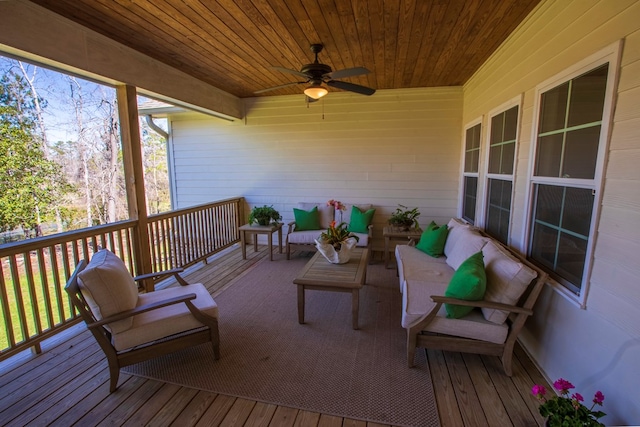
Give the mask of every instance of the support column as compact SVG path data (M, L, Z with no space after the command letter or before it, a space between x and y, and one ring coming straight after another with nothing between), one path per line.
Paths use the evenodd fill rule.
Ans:
M138 275L152 272L148 230L148 216L146 206L144 179L144 172L139 127L137 103L137 95L135 87L128 85L117 85L117 94L124 165L125 184L128 206L129 218L137 220L137 224L134 229L135 241L133 246L135 257L136 274ZM152 279L148 279L143 282L145 290L149 292L154 290L154 285Z

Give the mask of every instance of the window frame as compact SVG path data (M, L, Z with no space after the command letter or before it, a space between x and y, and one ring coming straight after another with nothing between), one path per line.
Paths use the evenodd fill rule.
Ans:
M614 108L616 101L620 67L622 39L609 45L549 78L536 86L533 108L533 120L531 128L531 139L525 201L525 221L523 229L520 250L529 257L531 252L533 213L536 184L551 185L558 185L565 188L587 188L595 192L585 256L583 275L579 294L575 293L562 284L550 277L549 281L553 289L568 300L581 308L586 310L593 266L596 233L600 219L606 166L612 129ZM538 133L542 94L595 69L609 63L605 92L600 135L593 179L534 176L538 146Z
M512 186L511 193L511 198L509 210L509 221L506 245L511 245L512 235L511 231L513 226L513 213L515 197L515 181L517 173L517 165L522 115L522 106L523 96L520 94L489 111L487 115L487 121L485 137L485 151L484 156L482 193L480 197L481 200L478 225L486 230L488 222L489 188L489 182L491 179L504 181L510 181ZM489 165L491 144L492 122L493 118L513 108L518 107L516 122L516 128L512 174L501 174L489 173Z
M478 201L481 197L480 190L480 171L482 170L483 154L483 116L481 116L467 123L463 128L461 150L460 174L459 191L458 212L457 216L472 224L477 224L479 218ZM480 124L480 131L478 153L478 163L476 172L465 172L466 152L466 139L467 131ZM474 177L477 179L476 192L476 202L474 207L475 217L473 223L464 218L465 196L465 182L467 177Z

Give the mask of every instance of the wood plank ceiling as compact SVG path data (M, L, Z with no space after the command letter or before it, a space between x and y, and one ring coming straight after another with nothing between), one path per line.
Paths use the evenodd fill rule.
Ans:
M242 98L255 96L255 91L301 80L298 76L270 69L273 65L300 71L302 64L313 63L314 56L309 47L313 42L326 45L318 60L337 70L361 66L371 70L370 74L347 78L343 80L377 89L407 88L463 85L541 0L216 0L30 0L35 3L223 90ZM267 92L260 96L301 93L304 87L300 84Z

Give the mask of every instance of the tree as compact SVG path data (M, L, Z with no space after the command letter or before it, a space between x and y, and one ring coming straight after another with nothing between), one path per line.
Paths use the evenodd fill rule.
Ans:
M54 200L60 197L61 192L68 188L59 168L58 164L47 159L43 150L43 140L37 129L38 106L45 105L41 99L35 100L24 77L12 71L6 71L0 80L0 176L0 227L4 230L11 230L21 226L24 230L35 230L35 234L39 235L40 226L44 220L55 219Z

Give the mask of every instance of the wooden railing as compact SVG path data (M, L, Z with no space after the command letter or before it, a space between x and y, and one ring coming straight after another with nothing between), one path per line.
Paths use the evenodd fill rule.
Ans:
M0 246L0 317L2 324L0 331L0 361L28 347L40 353L40 342L74 324L79 320L64 291L65 284L80 259L89 259L97 249L106 248L112 251L122 259L134 275L144 273L137 270L137 221L130 220L13 243ZM244 216L242 198L235 198L151 216L147 220L152 270L157 271L192 265L239 241L239 227Z

